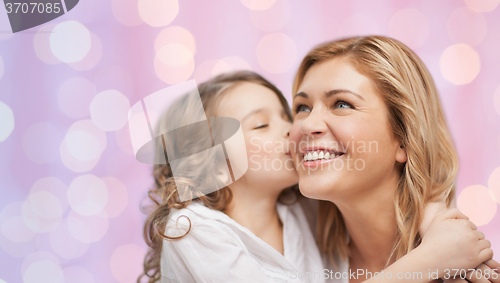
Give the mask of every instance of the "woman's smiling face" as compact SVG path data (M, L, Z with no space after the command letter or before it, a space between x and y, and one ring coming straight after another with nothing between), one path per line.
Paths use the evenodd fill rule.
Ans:
M393 134L390 124L387 106L370 78L360 73L346 56L327 60L313 65L307 72L293 100L294 122L290 133L291 151L299 176L299 188L306 197L333 201L339 196L357 196L361 193L367 193L366 188L378 187L390 180L399 179L401 173L398 164L406 161L406 154Z

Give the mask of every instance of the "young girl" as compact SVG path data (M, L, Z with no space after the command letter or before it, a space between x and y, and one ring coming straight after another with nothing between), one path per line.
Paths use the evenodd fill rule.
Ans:
M248 169L244 175L232 183L227 180L235 179L223 169L212 175L199 177L196 173L206 167L225 168L230 162L214 163L214 156L208 151L192 150L205 147L194 128L186 127L171 144L165 144L167 155L187 149L199 152L197 158L189 159L182 165L187 173L183 176L174 175L169 164L155 166L154 174L157 187L152 193L161 196L157 209L148 217L145 226L145 238L151 249L146 256L144 268L150 282L259 282L323 282L325 278L322 259L304 212L305 199L297 194L297 174L293 167L291 157L286 148L292 117L286 100L278 89L262 77L252 72L243 71L219 76L198 86L199 95L186 95L170 107L161 123L170 123L169 116L188 122L200 121L200 116L215 117L231 117L240 121L247 152L241 152L242 159L246 153L248 160ZM465 218L456 211L449 211L435 220L428 230L428 236L422 245L389 267L386 271L424 271L435 266L454 268L458 259L473 253L479 255L478 239L470 236L476 232L468 226L459 224L448 218ZM206 113L193 112L190 106L200 96ZM221 183L230 185L205 195L206 188ZM465 259L471 269L481 257L476 256ZM417 278L414 282L428 282L425 278ZM183 195L186 200L194 197L194 201L181 201ZM422 260L423 255L433 256Z

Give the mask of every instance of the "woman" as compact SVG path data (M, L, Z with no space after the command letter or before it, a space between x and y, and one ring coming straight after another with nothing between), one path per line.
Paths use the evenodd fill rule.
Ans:
M226 160L217 163L214 153L205 149L212 148L212 141L208 146L200 128L187 126L164 140L168 161L175 160L175 164L156 165L154 173L157 187L151 193L160 196L155 210L148 218L145 225L145 238L151 249L145 259L145 273L150 277L149 282L323 282L324 276L322 260L302 207L304 199L296 194L297 175L286 149L292 117L287 102L279 90L260 76L252 72L236 72L219 76L199 85L199 93L188 94L175 103L161 120L159 132L163 133L174 120L179 124L188 125L203 120L202 117L230 117L240 121L246 147L237 158L244 159L245 153L248 159L248 170L242 177L231 183L229 174L224 169L227 165ZM478 232L444 219L462 217L459 213L451 211L433 223L426 237L427 243L416 249L390 267L385 271L405 271L426 270L439 264L432 259L425 262L420 261L423 255L434 255L436 260L445 258L449 268L454 268L456 259L478 249L474 245L478 240L465 236ZM213 141L218 139L220 133L211 122ZM214 191L209 188L218 183L227 184L223 189ZM206 168L218 173L214 174L204 174ZM457 255L454 251L456 245L462 246ZM441 249L436 252L432 245L441 245ZM196 107L200 96L203 107ZM423 277L413 282L428 282ZM183 162L177 162L179 156L189 156L182 158ZM235 152L230 148L226 148L226 152ZM162 147L160 157L165 154Z
M432 77L416 54L399 41L380 36L350 38L326 43L311 50L302 61L295 78L293 88L294 97L293 102L294 120L289 139L294 145L292 153L299 176L299 187L302 194L308 197L320 200L318 224L318 241L320 249L339 270L362 269L372 273L380 271L418 246L421 241L419 229L426 204L444 198L448 206L454 193L458 163L456 154ZM481 257L485 259L493 257L488 241L481 244ZM446 276L444 267L438 266L440 277ZM358 282L367 278L362 276L349 281ZM490 261L491 268L495 267L495 261ZM481 270L491 269L482 264ZM460 263L456 268L466 268ZM481 239L485 236L478 234Z

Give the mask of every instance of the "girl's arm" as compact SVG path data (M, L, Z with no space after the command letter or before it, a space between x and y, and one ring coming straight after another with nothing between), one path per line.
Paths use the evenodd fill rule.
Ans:
M419 283L429 282L435 279L447 277L452 269L462 269L466 270L471 269L492 258L493 253L490 247L490 242L484 239L484 235L481 232L477 231L477 227L456 209L450 209L435 218L426 230L426 235L422 238L422 244L384 270L385 276L381 276L377 279L373 278L365 281L365 283L392 282ZM497 272L489 281L495 283L500 282ZM392 279L387 276L390 272Z

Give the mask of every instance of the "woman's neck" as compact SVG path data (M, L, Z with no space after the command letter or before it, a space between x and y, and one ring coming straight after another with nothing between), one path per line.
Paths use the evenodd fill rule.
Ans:
M258 196L255 194L247 193L253 191L249 188L245 188L244 190L232 190L233 197L230 203L224 212L230 217L241 225L245 227L258 237L283 254L283 234L282 225L276 208L277 196Z
M335 202L342 213L345 225L350 237L349 249L351 254L350 259L351 269L363 269L372 272L378 272L384 269L397 239L397 228L394 204L394 194L397 187L397 179L396 182L390 182L363 191L363 195L356 196L351 201ZM392 259L388 262L392 264Z

